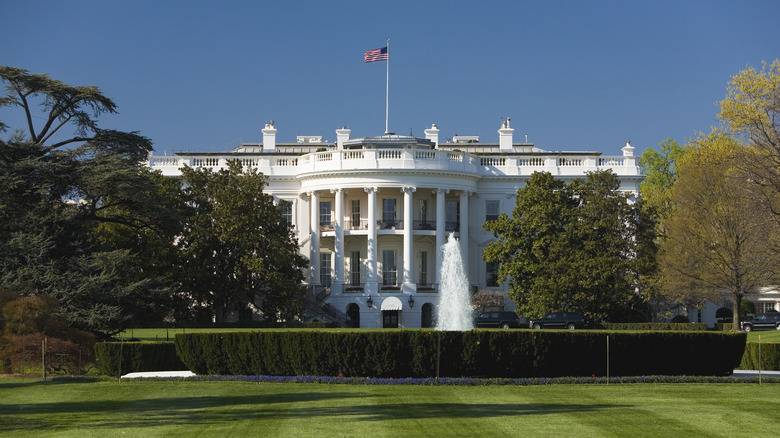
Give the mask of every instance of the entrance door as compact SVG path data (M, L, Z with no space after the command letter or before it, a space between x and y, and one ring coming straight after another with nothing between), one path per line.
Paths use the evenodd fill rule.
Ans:
M382 311L383 317L383 328L399 328L399 311L396 310L392 311Z

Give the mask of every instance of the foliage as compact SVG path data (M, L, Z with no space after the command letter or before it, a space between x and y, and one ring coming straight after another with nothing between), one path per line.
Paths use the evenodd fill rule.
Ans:
M780 344L774 343L764 343L760 344L755 342L747 342L745 351L738 369L749 370L769 370L780 371Z
M0 139L0 289L28 290L56 298L71 325L104 336L117 332L131 321L157 314L150 309L169 293L157 278L141 275L142 265L135 253L98 237L95 229L105 224L136 229L158 229L157 220L163 217L149 197L154 183L141 164L152 149L150 140L137 134L98 128L98 116L116 113L116 105L95 86L70 86L41 74L33 74L15 67L0 67L0 77L7 84L5 96L0 97L0 106L23 111L27 122L6 139ZM71 136L65 132L69 127L75 131Z
M504 296L503 292L496 290L479 290L473 295L471 300L472 308L479 309L481 313L488 309L504 309Z
M640 184L640 194L650 208L655 209L661 221L670 215L672 206L670 190L676 179L676 164L684 155L687 150L672 139L668 138L659 144L660 150L658 151L650 147L644 151L638 161L646 178Z
M176 354L176 349L173 342L103 342L95 344L94 348L97 365L104 374L117 377L132 372L157 371L170 371L185 370L186 368Z
M658 323L605 323L604 328L611 330L646 330L661 331L665 330L684 331L704 331L708 329L707 324L703 323L689 323L686 317L684 322Z
M243 169L238 161L230 161L227 168L215 172L206 168L186 168L182 170L185 183L184 196L192 210L178 244L182 251L184 271L183 290L190 292L193 302L204 303L213 309L217 322L224 321L228 313L248 306L255 307L269 320L290 320L300 313L303 275L302 270L307 261L298 253L298 244L291 226L281 214L270 195L263 193L266 178L254 169Z
M755 315L756 313L755 303L750 300L742 300L740 304L740 318L744 320L748 315ZM733 317L733 310L732 315Z
M659 374L676 375L725 375L740 363L746 335L714 332L611 332L577 331L483 330L460 332L444 332L420 330L384 331L272 331L227 333L177 334L175 343L178 355L190 370L198 374L325 375L392 377L448 377L471 376L498 377L539 377L604 375L606 371L606 337L610 339L610 376Z
M688 303L695 308L706 299L717 301L723 291L728 291L734 299L734 329L738 330L740 302L745 295L777 279L779 259L771 253L780 233L777 222L773 221L768 211L760 206L760 200L755 197L748 179L736 162L747 152L742 145L721 133L714 132L710 135L700 137L687 146L689 150L678 164L678 178L672 190L674 212L666 222L666 238L659 259L665 297L669 300Z
M525 187L518 190L516 207L511 218L505 214L483 226L497 238L486 247L483 256L486 261L500 262L499 281L509 280L509 297L516 302L519 314L536 316L559 310L581 311L589 320L600 321L619 309L631 305L644 278L652 273L655 265L654 219L641 200L631 204L628 194L619 191L619 180L610 172L592 172L583 180L576 180L568 185L546 173L533 173Z
M776 221L780 222L780 59L776 59L771 65L764 62L760 72L750 66L733 77L728 87L728 94L720 104L721 112L717 115L729 131L738 138L744 139L755 152L744 156L742 165L764 201L764 207L772 212Z

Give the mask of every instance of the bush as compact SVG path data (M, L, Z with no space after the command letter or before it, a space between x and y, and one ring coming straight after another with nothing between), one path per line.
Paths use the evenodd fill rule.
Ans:
M756 343L751 342L746 344L745 351L738 369L749 370L767 370L780 371L780 344L772 343L764 343L760 345ZM760 349L760 358L759 356Z
M612 330L638 330L667 331L671 330L686 331L703 331L707 330L707 324L703 323L693 323L687 322L681 323L673 322L671 323L603 323L605 329Z
M130 372L157 371L171 371L186 370L187 368L177 355L175 343L170 342L103 342L95 344L95 355L98 368L105 374L117 377Z
M740 363L746 337L744 333L666 331L641 333L580 331L533 331L519 330L505 331L479 330L460 332L441 332L421 330L332 332L328 331L282 331L176 334L176 351L190 370L198 374L270 375L293 376L297 375L371 377L461 377L465 376L496 377L516 377L602 376L607 373L607 335L610 343L609 365L611 376L661 375L727 375Z

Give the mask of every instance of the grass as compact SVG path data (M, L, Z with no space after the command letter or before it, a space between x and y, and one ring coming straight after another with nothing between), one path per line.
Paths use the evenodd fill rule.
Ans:
M192 436L252 436L335 437L348 436L471 437L490 436L575 436L579 437L668 436L719 436L728 437L774 435L780 419L780 393L776 384L654 384L514 386L465 387L459 386L339 385L282 383L147 381L101 381L83 382L67 379L50 382L4 378L0 383L0 435L7 436Z
M761 343L780 343L780 330L773 330L769 331L757 331L749 332L747 336L747 342L759 342L759 335Z

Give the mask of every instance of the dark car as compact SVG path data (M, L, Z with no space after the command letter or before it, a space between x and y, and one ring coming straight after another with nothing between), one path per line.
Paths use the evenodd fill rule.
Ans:
M758 315L752 320L741 322L741 329L748 332L755 330L780 330L780 313L776 312L772 312L768 313L763 313Z
M536 329L549 328L568 329L573 330L577 328L584 328L586 324L582 314L578 312L553 312L548 314L544 317L539 319L533 319L529 320L529 327Z
M515 312L507 311L492 311L490 312L484 312L475 319L475 326L479 328L502 328L506 329L511 328L516 328L520 326L520 319Z

